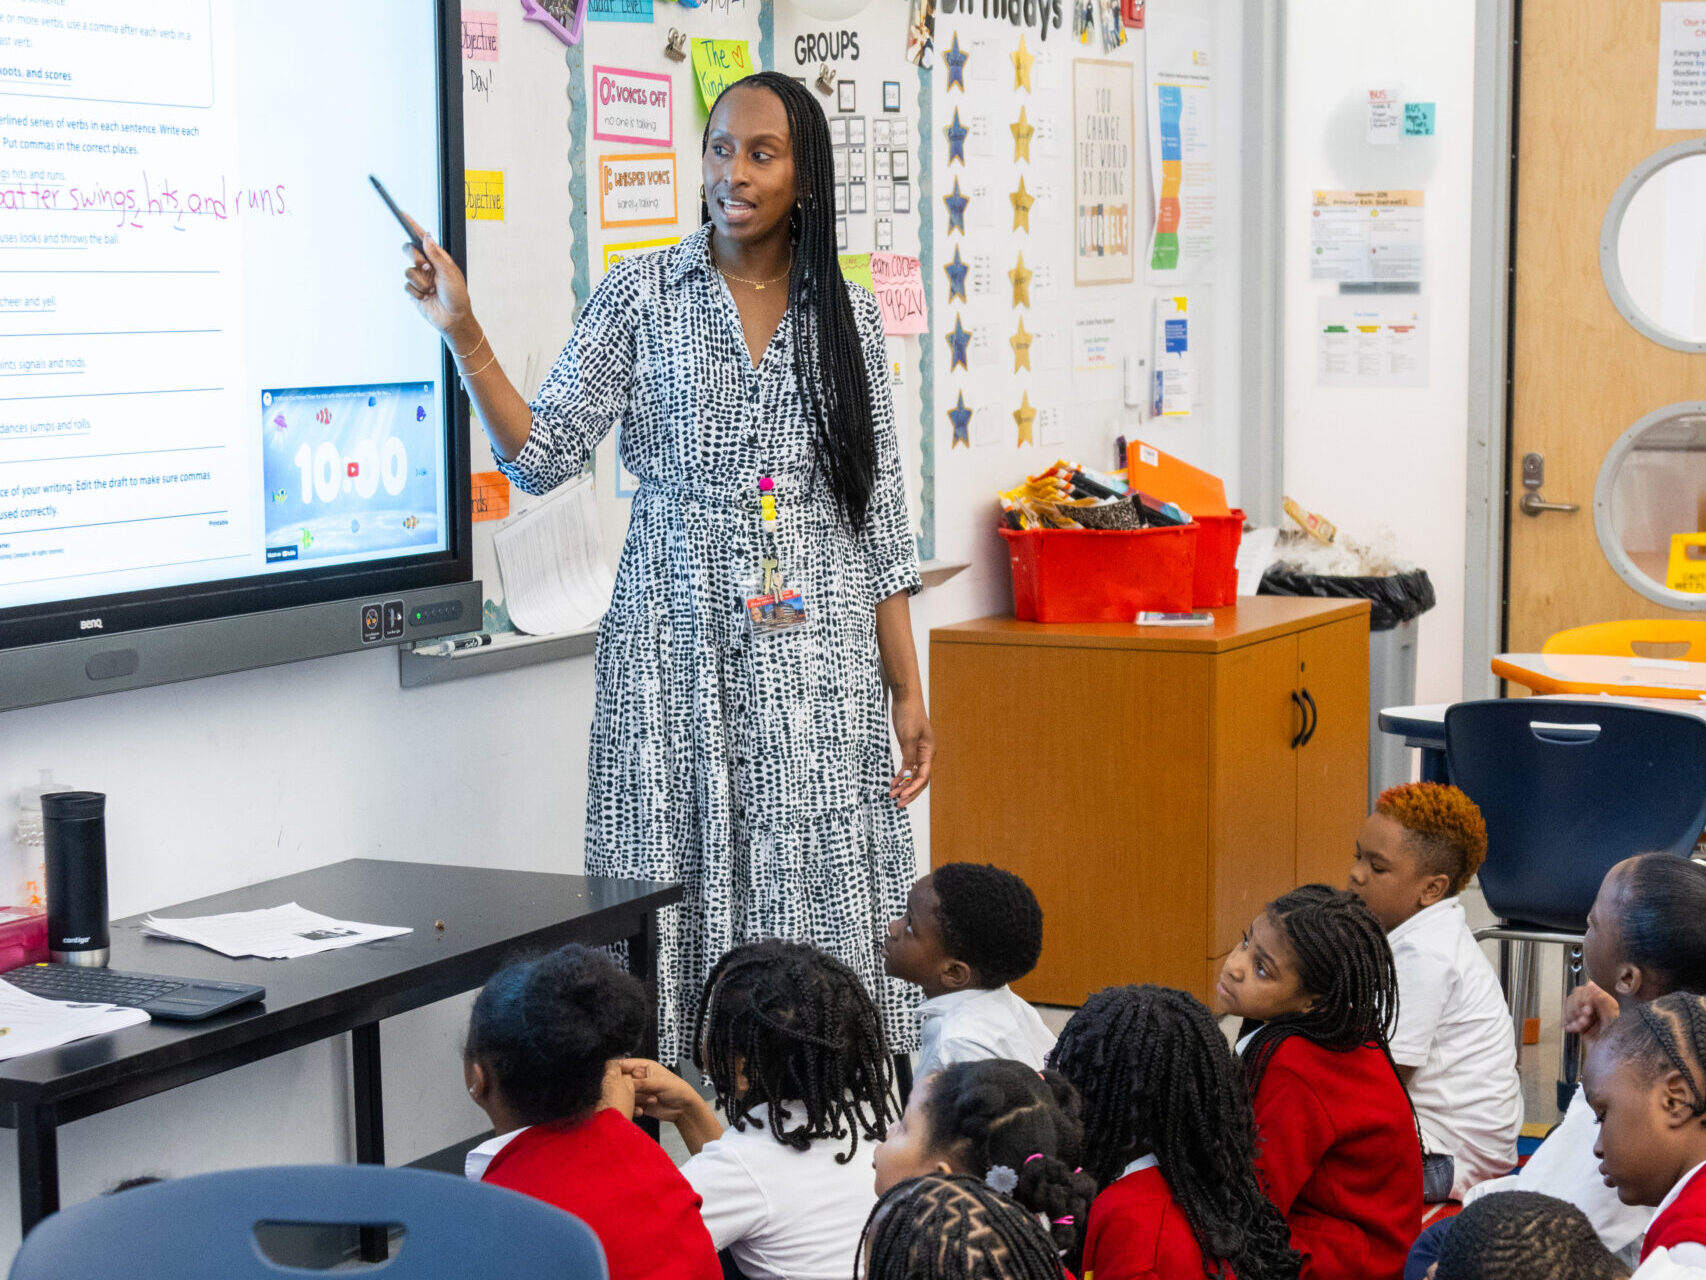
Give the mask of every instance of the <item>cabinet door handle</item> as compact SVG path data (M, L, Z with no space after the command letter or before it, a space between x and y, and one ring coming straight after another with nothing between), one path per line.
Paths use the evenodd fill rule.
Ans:
M1300 716L1300 727L1293 737L1290 744L1292 749L1296 749L1305 739L1305 733L1309 724L1309 717L1298 691L1294 689L1290 693L1290 697Z
M1300 694L1308 709L1307 726L1301 737L1301 745L1307 746L1312 739L1319 723L1319 709L1306 687Z

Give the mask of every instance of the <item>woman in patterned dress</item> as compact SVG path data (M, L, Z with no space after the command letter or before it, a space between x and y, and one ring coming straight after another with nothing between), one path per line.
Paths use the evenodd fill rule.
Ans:
M831 145L822 108L796 80L763 72L728 88L713 107L703 145L704 225L675 247L618 262L589 298L566 348L529 406L495 362L454 261L430 238L412 256L405 289L450 346L503 471L526 492L539 493L582 474L597 444L619 423L622 461L640 480L611 605L599 628L585 842L587 873L683 882L687 897L659 921L660 1058L669 1064L688 1052L689 1018L710 965L732 944L768 936L811 942L850 964L874 993L895 1050L913 1046L912 989L883 975L879 937L900 913L917 870L906 806L928 784L933 746L909 619L908 596L920 588L915 540L908 521L880 313L870 292L843 282L836 253ZM802 597L807 623L768 631L751 600L777 588ZM767 530L760 499L761 478L769 478L777 518ZM903 758L894 769L889 719Z

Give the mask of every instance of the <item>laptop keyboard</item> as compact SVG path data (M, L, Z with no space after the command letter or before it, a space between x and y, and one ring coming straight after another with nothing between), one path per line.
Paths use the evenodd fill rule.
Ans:
M137 974L99 968L52 964L25 965L0 975L6 981L27 992L51 1000L90 1003L102 1003L127 1007L140 1007L166 994L188 986L183 980L155 975Z

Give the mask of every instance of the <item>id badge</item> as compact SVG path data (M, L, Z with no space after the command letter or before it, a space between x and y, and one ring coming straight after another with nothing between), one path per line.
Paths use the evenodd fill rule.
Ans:
M787 589L774 594L766 594L747 597L744 602L749 628L754 636L761 639L772 638L803 627L808 621L807 608L801 592L795 589Z

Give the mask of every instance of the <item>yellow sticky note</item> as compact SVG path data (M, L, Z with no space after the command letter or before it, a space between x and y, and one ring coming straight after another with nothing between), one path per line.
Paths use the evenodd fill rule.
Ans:
M1665 586L1673 590L1694 593L1706 593L1706 532L1675 533L1671 539Z
M842 275L847 282L860 285L874 292L874 285L871 268L871 256L867 254L841 254L839 258Z
M480 171L465 169L465 218L470 221L477 220L504 220L504 176L502 171Z
M709 111L718 97L727 86L747 77L757 70L746 40L694 39L692 43L692 64L705 107Z

